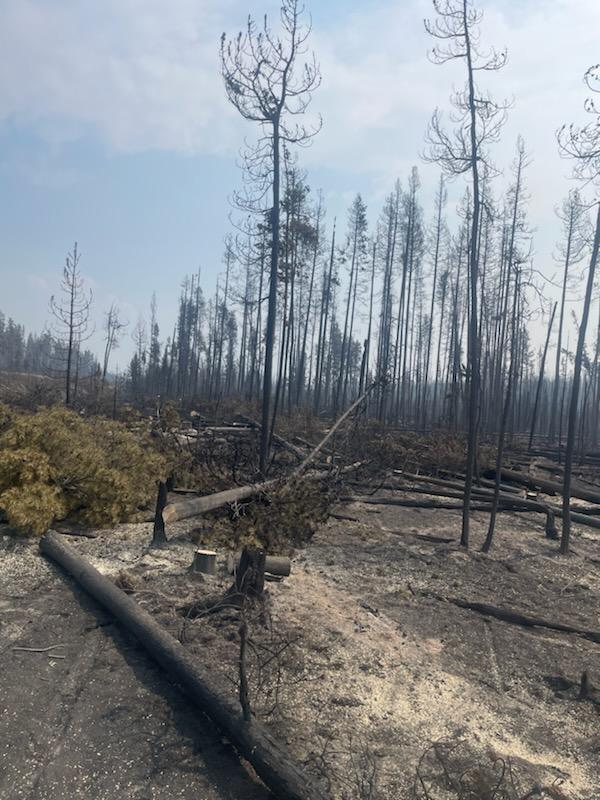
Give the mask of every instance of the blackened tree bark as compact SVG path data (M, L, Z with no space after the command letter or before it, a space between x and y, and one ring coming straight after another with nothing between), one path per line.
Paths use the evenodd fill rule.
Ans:
M255 185L255 194L250 204L256 211L262 199L270 190L272 198L270 221L271 247L269 292L265 342L260 453L260 468L264 475L269 455L269 431L275 335L277 318L277 290L280 230L280 210L281 150L282 144L304 143L316 133L320 125L312 129L290 122L290 118L304 114L310 102L312 93L320 84L320 72L314 56L302 65L298 62L306 50L305 46L311 30L310 25L302 22L303 6L296 0L283 0L280 11L281 35L277 36L269 28L266 16L261 30L250 16L245 33L240 32L235 39L228 41L224 33L221 40L221 66L228 99L245 119L258 123L263 131L257 144L246 156L246 168Z
M581 378L581 370L595 275L600 249L600 110L591 96L584 107L593 116L593 120L583 127L563 126L558 133L558 141L561 154L574 160L574 175L587 185L591 186L594 193L593 204L597 209L594 238L588 272L588 277L575 357L568 421L567 439L565 453L563 499L563 525L560 549L562 554L568 553L570 541L570 510L571 476L577 426L577 419ZM586 84L593 93L600 93L600 64L588 70L585 76Z
M469 264L469 278L468 285L470 310L468 322L468 440L461 543L466 548L469 544L470 504L477 450L480 403L480 347L478 317L479 231L481 212L481 171L490 169L485 146L498 138L506 113L507 104L498 104L481 95L475 83L475 71L482 70L487 72L499 70L506 63L506 54L493 51L484 55L479 49L479 25L483 16L469 0L432 0L437 17L434 21L424 21L427 32L439 42L432 50L431 57L435 63L442 64L459 59L464 62L466 71L466 86L452 95L452 103L457 126L452 135L443 130L439 110L434 113L427 134L429 149L428 160L438 162L448 175L471 174L472 204L470 221Z

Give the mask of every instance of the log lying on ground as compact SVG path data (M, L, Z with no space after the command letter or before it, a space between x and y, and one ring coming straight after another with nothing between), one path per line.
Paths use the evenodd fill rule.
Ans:
M406 482L390 483L383 483L376 486L371 486L358 482L349 483L349 485L359 490L367 491L371 497L376 492L381 490L400 491L404 491L413 493L452 498L462 498L464 495L464 490L452 489L445 489L435 486L431 486L419 484L415 485L410 485L413 481L407 480ZM489 489L477 489L473 488L473 496L477 499L482 499L491 500L492 496ZM512 499L515 496L508 496Z
M359 518L349 515L338 513L329 512L327 517L341 521L360 522Z
M294 763L289 754L273 736L256 720L246 721L237 706L213 684L211 679L179 642L166 631L140 606L95 569L73 549L65 544L55 532L49 531L40 541L40 550L61 565L90 595L107 609L128 631L132 633L174 681L178 683L203 713L207 714L234 746L240 755L251 764L259 776L276 797L292 800L325 800L325 796L310 782L307 775Z
M415 488L411 491L427 492L429 488L431 494L438 494L442 496L455 497L463 497L464 493L464 485L459 482L451 481L406 473L401 473L394 477L400 480L406 481L399 486L406 488L406 483L413 483L424 484L428 487L419 489ZM483 487L479 487L474 485L472 489L472 493L484 497L493 497L493 490ZM435 490L430 487L442 487L443 491ZM381 488L387 488L384 483ZM520 499L514 497L514 495L509 495L515 499ZM398 483L395 488L398 488Z
M255 431L252 426L206 426L198 429L197 435L202 436L225 436L223 435L241 436L241 437L254 435Z
M447 597L427 590L423 590L419 593L437 600L448 602L462 608L512 624L534 628L539 627L560 632L575 634L594 642L600 643L600 631L587 629L565 623L557 622L533 616L527 615L515 610L502 608L486 603L465 600L458 598Z
M409 483L395 486L383 484L380 488L385 489L386 488L405 491L418 494L423 494L441 497L460 499L464 498L464 491L453 489L443 489L439 487L422 485L410 486ZM489 489L476 489L474 488L472 492L473 497L478 500L492 501L492 496ZM515 496L509 496L511 500Z
M279 576L288 577L291 572L291 558L284 556L266 555L265 558L264 570L269 574ZM238 553L229 557L227 563L228 572L232 574L238 570L241 562L242 553Z
M530 451L530 455L534 456L543 457L556 462L559 463L563 460L565 455L564 448L562 448L559 455L558 450L548 450L537 448L535 448ZM577 456L580 462L586 464L596 466L600 463L600 455L597 453L585 453L582 458L581 453Z
M551 514L562 519L562 507L541 501L518 497L501 491L499 496L500 510L529 511L536 513ZM585 526L600 529L600 508L589 508L571 507L571 517L573 521ZM444 497L462 499L464 495L462 491L450 489L440 490L432 488L412 487L404 486L405 490L421 494L427 494ZM411 475L410 479L443 486L453 483L427 477L414 475L410 473L403 473L405 477ZM480 487L473 487L473 495L480 501L493 499L493 491ZM383 484L380 488L400 488ZM456 484L462 489L462 484Z
M496 483L492 480L489 480L480 476L473 485L482 488L487 488L494 489ZM512 485L501 483L500 487L501 491L513 494L519 494L522 490ZM453 478L457 478L460 486L464 487L465 475L457 472L444 472Z
M391 529L381 528L382 532L397 536L407 536L431 543L444 544L448 544L457 541L454 537L445 537L429 534L410 532L412 531L395 530Z
M98 537L98 534L91 531L81 530L74 530L62 529L55 532L61 535L94 539Z
M443 500L422 500L406 498L378 498L371 496L364 496L354 495L340 497L340 502L358 502L366 504L396 506L429 509L437 509L458 510L464 508L462 503ZM510 502L500 499L500 510L529 513L534 512L546 513L546 509L540 506L535 508L516 502ZM491 503L485 498L478 498L476 502L472 502L470 507L472 511L491 511ZM436 494L432 490L431 494Z
M352 503L357 502L372 505L382 505L430 509L462 509L463 505L460 503L431 500L419 500L407 498L378 498L370 496L350 495L339 497L340 502L345 503ZM490 503L473 503L470 510L479 511L487 511L491 509Z
M528 474L504 468L501 471L502 478L545 493L562 495L563 489L563 484L558 482L532 476ZM571 488L571 496L591 502L596 504L600 504L600 489L595 491L573 481Z
M400 470L394 470L394 475L400 478L404 478L413 481L431 484L449 488L459 489L464 492L464 482L444 479L426 475L416 474ZM477 491L488 494L493 494L494 482L481 480L482 486L478 486L475 482L473 485L473 491ZM514 487L501 484L500 490L511 494L519 493L519 490ZM490 484L490 488L484 486L484 482Z
M429 509L435 509L458 510L463 508L463 504L443 501L429 500L420 500L405 498L378 498L371 496L350 495L341 497L339 501L348 503L357 502L367 504L396 506ZM529 513L552 513L557 517L562 517L562 509L557 506L544 504L523 499L508 497L500 497L499 511L507 511ZM582 513L571 511L571 517L572 521L584 526L600 529L600 518L595 517ZM477 502L471 503L470 510L475 511L490 512L492 507L490 502L486 502L486 497L477 497ZM463 495L459 495L458 499Z

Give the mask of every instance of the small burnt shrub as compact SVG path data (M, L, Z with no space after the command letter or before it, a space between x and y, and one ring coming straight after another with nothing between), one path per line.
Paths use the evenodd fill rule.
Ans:
M413 789L413 800L569 800L561 788L561 778L551 778L546 774L541 776L539 767L520 760L511 760L489 750L473 746L465 740L452 739L433 743L423 754L417 766Z

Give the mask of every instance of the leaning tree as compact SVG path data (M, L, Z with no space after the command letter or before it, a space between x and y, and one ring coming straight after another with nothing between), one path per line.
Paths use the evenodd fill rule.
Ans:
M280 12L281 31L276 35L270 28L266 16L260 26L249 16L245 30L229 41L224 33L221 40L221 64L227 97L244 119L257 123L261 131L258 141L244 153L245 176L251 191L246 207L259 212L263 209L265 197L271 197L270 224L271 244L268 305L265 339L265 356L263 376L262 422L260 449L260 469L264 473L267 467L269 451L269 430L275 333L277 317L277 285L280 242L280 209L281 155L283 146L307 143L320 127L320 123L311 128L296 119L303 116L320 81L320 72L313 53L306 61L302 58L307 52L306 44L311 31L310 20L305 21L305 9L298 0L282 0Z

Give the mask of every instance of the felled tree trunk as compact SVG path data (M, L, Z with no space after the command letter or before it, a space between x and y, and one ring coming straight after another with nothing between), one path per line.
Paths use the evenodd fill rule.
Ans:
M162 518L165 524L199 515L235 502L239 502L260 494L275 486L278 481L271 480L260 483L231 489L205 496L197 497L166 505L162 513Z
M54 531L49 531L39 542L41 551L62 566L90 595L107 609L141 644L169 675L174 682L179 685L203 713L209 717L232 743L240 755L248 761L275 796L289 800L325 800L325 796L313 785L306 774L296 765L282 745L256 719L246 720L238 707L213 683L209 672L202 669L197 659L192 656L142 608L70 547L66 545Z
M229 504L242 501L261 494L273 489L278 486L282 486L282 491L293 485L289 482L283 483L275 478L264 482L227 490L209 495L189 499L167 504L162 513L163 521L167 524L171 522L201 515L209 511L215 510ZM320 480L331 476L331 471L322 471L312 470L302 475L298 476L297 480ZM357 462L342 468L335 468L336 474L347 474L359 468L363 462ZM294 472L290 481L294 478Z

